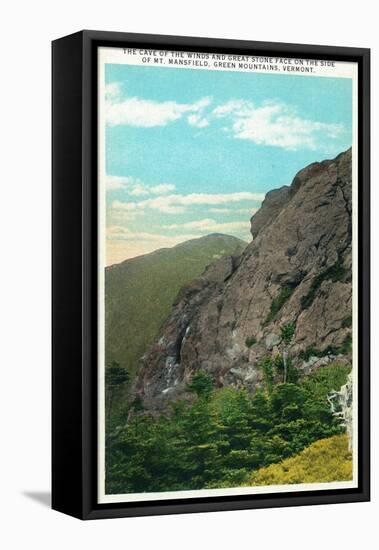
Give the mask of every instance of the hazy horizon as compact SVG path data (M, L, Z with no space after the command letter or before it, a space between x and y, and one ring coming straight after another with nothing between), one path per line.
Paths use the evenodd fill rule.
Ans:
M202 239L207 237L218 236L237 239L246 244L246 247L252 239L251 234L249 241L236 237L232 235L221 233L209 233L204 235L200 235L169 246L163 246L159 248L155 248L151 252L147 252L126 258L123 259L118 262L114 262L110 264L105 265L106 268L114 266L124 262L125 261L137 258L163 250L171 249L187 243L192 241Z

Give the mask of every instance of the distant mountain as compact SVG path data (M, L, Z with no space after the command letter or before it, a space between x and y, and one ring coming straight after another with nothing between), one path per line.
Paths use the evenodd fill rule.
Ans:
M187 241L172 248L166 248L107 267L105 273L105 340L106 366L115 360L123 367L127 368L133 378L138 366L138 361L158 335L159 329L170 313L174 301L181 287L201 275L207 266L225 256L239 256L248 243L234 237L220 234L211 234L204 237Z

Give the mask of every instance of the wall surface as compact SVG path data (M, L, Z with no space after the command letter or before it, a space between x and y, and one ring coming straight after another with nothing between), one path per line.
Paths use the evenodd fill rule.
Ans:
M1 284L2 342L0 346L2 375L0 391L2 449L0 454L1 520L0 538L3 548L64 549L85 547L90 549L115 548L191 549L196 548L275 548L297 550L304 549L373 547L372 541L377 540L378 438L376 434L379 399L373 399L373 503L343 505L102 521L83 523L50 510L48 506L50 477L50 110L50 40L84 28L152 33L188 35L351 46L371 47L373 56L373 153L379 149L377 99L379 90L377 54L379 50L375 4L368 0L352 3L332 2L325 0L307 4L299 0L254 2L195 0L184 2L169 0L137 2L88 0L57 2L7 2L2 5L0 112L0 130L2 138L0 225L2 259ZM379 323L378 287L374 284L379 274L378 256L376 252L379 224L374 212L379 205L377 156L373 154L373 328ZM376 357L379 350L374 331L372 357ZM377 374L373 372L373 395L377 390Z

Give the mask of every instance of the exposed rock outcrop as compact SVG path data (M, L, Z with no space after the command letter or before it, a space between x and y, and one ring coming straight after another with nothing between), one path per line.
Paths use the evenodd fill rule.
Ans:
M275 189L267 193L261 207L254 215L251 219L251 232L254 238L256 238L260 230L274 220L281 211L290 198L291 194L291 188L288 186L284 186L278 189Z
M298 173L291 185L268 193L259 211L252 217L251 228L254 238L239 258L224 258L207 269L203 275L181 289L169 317L163 325L158 339L143 359L135 390L141 394L148 409L159 409L170 399L182 395L186 384L196 370L201 369L210 372L217 386L230 385L254 389L261 381L262 374L257 366L261 357L268 353L275 353L280 345L280 326L295 322L296 328L290 350L291 356L295 358L295 366L308 371L338 355L349 361L349 337L351 333L352 290L351 279L351 149L334 159L312 164Z

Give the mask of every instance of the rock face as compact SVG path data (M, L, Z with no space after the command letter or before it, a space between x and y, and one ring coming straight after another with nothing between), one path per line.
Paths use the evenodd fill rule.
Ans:
M351 149L334 159L312 164L298 173L291 185L268 193L260 210L251 218L251 229L254 239L239 257L223 258L206 270L203 275L181 289L173 306L171 314L163 325L158 339L143 359L135 390L143 397L146 408L152 410L164 407L168 400L184 395L185 386L196 370L203 369L211 374L217 386L232 385L236 387L246 387L252 391L261 383L262 376L258 364L263 355L279 353L282 325L294 323L296 327L289 351L296 367L309 372L336 356L350 360L349 338L351 333L352 292L351 275Z
M291 194L291 188L288 186L284 186L278 189L275 189L267 193L261 207L251 219L251 232L254 238L256 238L260 230L274 220L281 211L290 198Z

